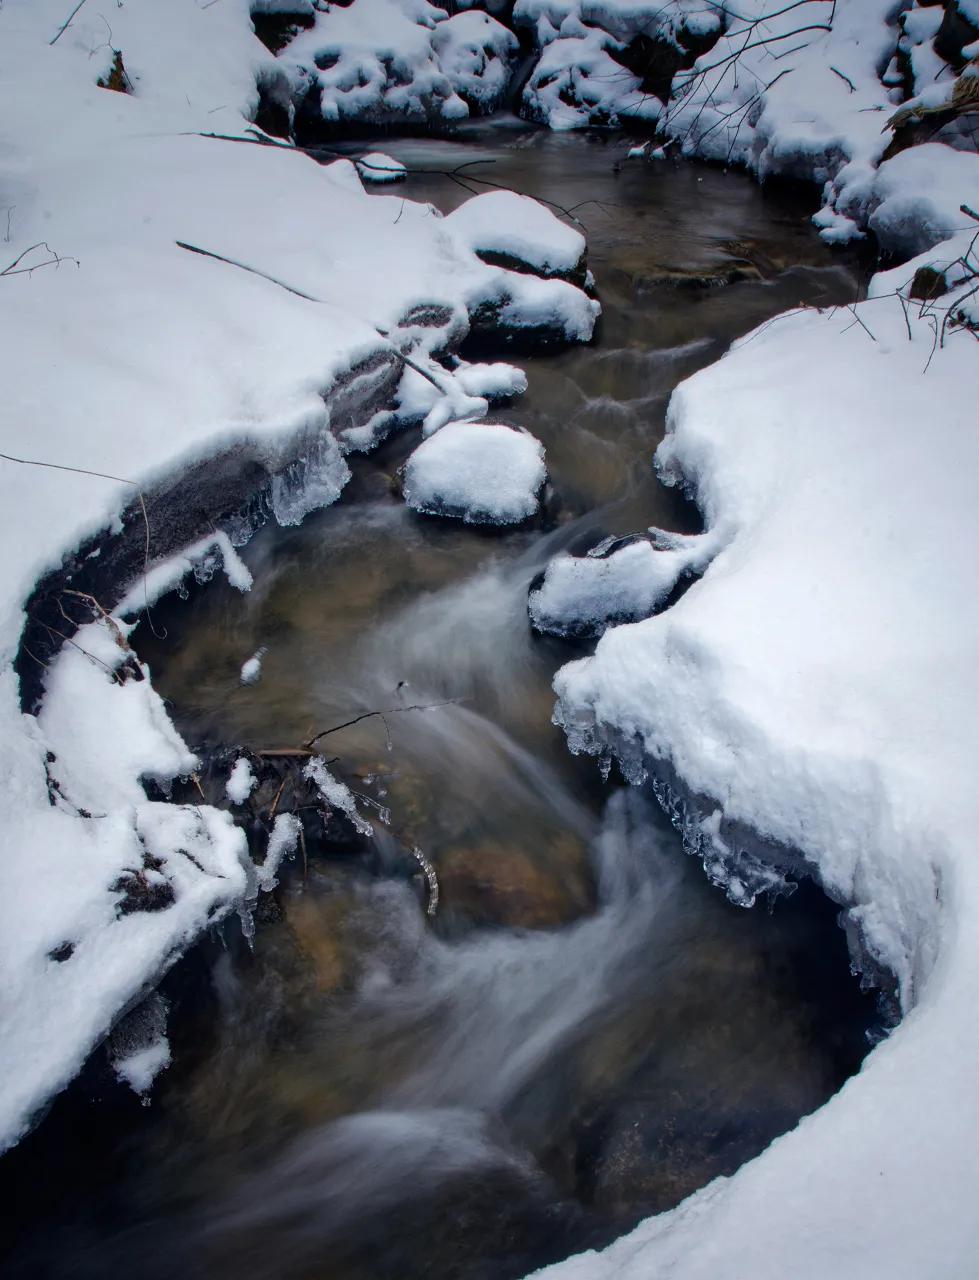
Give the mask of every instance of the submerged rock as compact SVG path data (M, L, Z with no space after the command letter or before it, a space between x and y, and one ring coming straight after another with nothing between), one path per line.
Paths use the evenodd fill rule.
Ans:
M594 907L594 892L585 849L566 833L549 848L537 851L537 856L491 841L472 847L456 847L440 856L438 870L443 911L477 924L492 924L515 928L555 928L573 921Z

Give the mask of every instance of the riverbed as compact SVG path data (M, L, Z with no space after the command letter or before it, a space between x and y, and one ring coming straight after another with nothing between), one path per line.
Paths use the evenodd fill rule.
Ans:
M793 306L852 302L862 285L858 262L826 250L809 226L806 196L764 190L742 175L685 163L629 161L621 138L556 134L510 125L447 141L384 138L382 147L415 171L396 193L449 211L487 180L550 200L582 219L603 313L595 342L554 355L506 354L528 371L528 394L491 416L527 427L546 445L550 487L543 520L503 534L415 516L398 497L396 471L419 438L411 429L354 463L354 478L340 502L293 529L266 527L242 550L256 583L244 597L217 579L156 610L157 640L141 625L133 639L190 744L287 748L341 722L380 710L325 739L337 773L359 791L376 835L291 868L248 943L234 921L197 949L164 983L174 1060L146 1106L116 1083L101 1053L33 1135L0 1166L19 1224L11 1274L100 1277L129 1274L260 1277L511 1277L611 1238L741 1164L827 1099L858 1067L878 1024L875 1003L853 979L834 907L810 886L771 907L740 911L710 887L650 798L572 757L551 721L553 671L587 650L531 633L526 591L552 555L650 526L697 532L697 509L657 480L651 464L672 388L754 326ZM409 850L422 849L439 876L439 907L430 920ZM259 684L239 684L241 662L266 648Z

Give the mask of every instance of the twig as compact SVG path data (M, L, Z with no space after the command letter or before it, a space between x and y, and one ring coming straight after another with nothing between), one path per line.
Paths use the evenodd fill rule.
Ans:
M856 91L853 82L843 73L834 66L830 65L829 69L848 85L851 93Z
M0 277L10 277L20 274L31 274L35 271L51 265L59 266L64 260L74 262L76 266L80 266L79 260L69 255L60 255L45 242L37 242L26 249L6 267L0 271ZM51 257L32 266L18 266L27 255L40 248L45 249Z
M452 705L458 705L469 700L465 698L455 698L438 702L390 708L383 711L377 710L368 711L347 721L320 732L303 744L305 750L311 749L315 743L324 737L356 724L368 718L378 716L382 718L386 715L418 710L427 710Z
M66 20L54 36L49 42L49 46L53 46L68 27L75 16L79 11L85 2L85 0L79 0L79 1L68 16Z
M278 805L287 780L290 774L286 773L283 777L274 798L269 814L269 822L274 820Z

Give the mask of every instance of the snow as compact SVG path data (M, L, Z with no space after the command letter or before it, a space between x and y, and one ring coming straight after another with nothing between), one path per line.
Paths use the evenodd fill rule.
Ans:
M535 200L511 191L495 191L478 195L465 202L446 219L449 226L477 253L490 253L517 260L543 275L571 274L581 265L586 247L584 235L564 223L550 210Z
M258 891L270 892L276 887L279 870L284 859L293 855L298 847L302 828L300 821L294 814L278 814L274 821L268 844L264 861L256 870Z
M947 268L963 309L977 314L959 263L975 235L959 204L976 204L976 156L934 142L882 159L893 137L894 58L903 39L922 106L948 101L953 83L934 59L935 7L838 0L832 32L783 0L723 4L724 35L660 104L615 57L640 23L667 40L718 29L719 8L688 0L517 0L513 15L540 43L523 107L559 129L634 116L656 125L688 154L820 184L823 238L846 241L872 230L895 255L920 255L878 278L857 312L800 310L765 327L677 391L658 465L693 485L709 527L704 539L555 562L536 598L539 620L606 630L594 654L558 674L559 714L576 749L619 752L631 778L659 767L689 798L687 840L740 901L751 898L756 851L794 849L844 907L851 935L897 978L905 1019L836 1098L757 1159L611 1246L554 1268L568 1277L848 1277L959 1280L979 1251L975 1165L979 884L975 654L979 645L974 338L953 329L937 344L933 330L954 304L905 311L894 294L922 264ZM0 793L5 818L0 873L0 1147L6 1147L203 928L274 882L299 833L281 814L258 869L228 812L146 798L197 767L142 667L140 680L110 625L92 622L49 665L41 714L22 716L12 665L32 584L88 536L121 532L120 514L140 491L229 457L270 477L273 513L286 523L337 497L350 474L330 425L329 393L367 359L382 363L358 377L365 396L401 376L395 417L424 421L430 434L406 466L407 500L417 473L465 518L532 515L545 471L533 437L480 421L490 397L522 389L512 367L436 365L432 355L484 308L514 327L588 341L599 305L570 283L486 265L473 251L510 253L518 229L535 270L567 272L574 230L534 212L489 227L476 200L449 217L399 197L368 195L352 161L323 166L247 131L262 87L280 103L316 87L326 126L352 118L460 120L498 100L514 37L470 4L453 17L423 0L369 0L304 10L317 24L274 59L253 36L245 0L125 0L108 17L82 7L53 46L69 7L54 0L5 0L0 10L0 172L4 258L34 269L0 279L0 425L4 453L83 469L88 475L2 463L5 542L0 564ZM251 578L225 532L164 557L151 528L151 577L105 605L133 614L189 572L223 570L243 590ZM164 1034L112 1057L133 1087L147 1088L169 1054ZM368 833L352 791L316 759L307 768L323 798ZM670 609L626 626L608 624L663 607L676 571L704 574ZM132 94L97 88L121 49ZM433 328L405 319L422 305L451 317ZM368 444L392 423L381 413L361 430ZM975 0L959 0L960 13L979 21Z
M242 756L235 761L226 784L226 792L231 803L235 805L241 805L245 803L255 786L257 781L253 773L250 762L247 757Z
M126 1058L115 1060L114 1067L117 1075L137 1093L143 1095L148 1093L158 1074L171 1064L171 1055L169 1042L164 1035L157 1040L143 1048L135 1051Z
M538 494L546 477L543 445L528 433L499 423L451 423L445 426L415 449L405 465L403 487L407 505L418 512L463 519L467 523L512 524L531 517L538 510Z
M356 162L357 170L363 180L378 184L385 184L402 180L406 178L408 172L406 166L399 161L381 152L371 152L358 158Z
M934 341L930 324L913 309L910 341L899 300L885 295L858 306L867 334L846 310L791 313L740 341L726 358L687 381L675 393L657 463L667 477L691 483L717 545L710 567L673 607L654 618L606 631L593 656L565 666L557 675L558 714L577 750L619 749L632 776L667 761L694 800L703 857L725 859L735 875L744 830L756 832L772 848L797 848L846 913L870 954L897 975L905 1018L838 1095L731 1179L719 1179L672 1212L651 1219L602 1254L584 1254L544 1274L630 1279L668 1273L679 1280L735 1275L823 1279L841 1269L849 1277L961 1276L979 1247L979 1226L966 1208L977 1186L972 1152L979 1114L973 1079L979 1036L973 1016L979 967L979 878L974 848L979 809L970 769L979 746L975 669L979 632L979 517L974 499L979 441L972 427L976 362L973 336L953 330L923 373Z

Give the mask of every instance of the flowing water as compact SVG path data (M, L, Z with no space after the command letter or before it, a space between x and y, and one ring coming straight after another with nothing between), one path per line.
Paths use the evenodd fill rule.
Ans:
M811 887L767 911L735 909L710 887L650 800L570 756L550 720L554 669L583 651L529 632L526 589L553 553L654 524L694 532L698 513L656 480L651 464L671 388L752 326L803 300L820 306L853 299L861 279L855 264L821 247L797 195L768 195L743 176L692 166L622 164L623 143L516 128L478 131L457 143L385 139L383 148L418 169L447 171L475 159L495 162L469 171L570 207L584 220L604 313L596 343L556 355L519 359L531 378L527 396L494 416L526 425L544 442L555 498L545 525L494 534L412 515L394 493L391 476L418 438L410 431L359 462L343 501L292 529L264 528L243 551L256 585L243 597L219 580L157 611L168 639L136 638L188 741L284 748L366 712L383 710L324 738L334 769L360 793L376 834L293 866L259 917L253 951L230 924L164 982L174 1059L146 1108L115 1084L100 1052L31 1138L0 1164L4 1198L15 1227L9 1274L40 1276L336 1277L510 1277L610 1238L748 1159L832 1094L861 1063L876 1010L852 978L832 907ZM452 178L414 174L402 192L448 209L469 195ZM410 848L420 847L436 869L441 894L434 920L426 919ZM240 686L240 663L267 646L260 684Z

